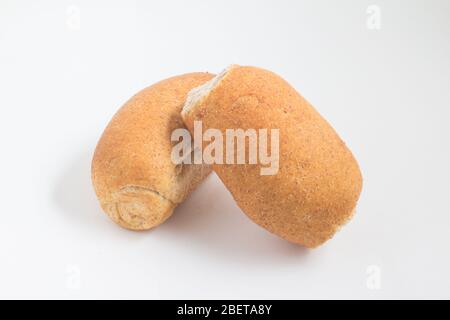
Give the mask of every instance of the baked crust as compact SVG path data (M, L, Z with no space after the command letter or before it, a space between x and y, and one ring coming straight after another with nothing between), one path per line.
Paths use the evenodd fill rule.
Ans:
M211 166L229 190L239 206L254 222L271 232L289 241L309 247L316 247L332 237L335 233L351 216L360 194L362 186L362 177L358 164L350 151L331 126L298 92L279 76L269 71L253 67L231 66L213 86L204 85L206 92L194 92L182 110L182 117L188 129L192 132L194 120L202 120L203 130L211 128L219 129L223 132L227 129L257 129L262 128L279 129L279 172L275 175L260 175L261 165L223 165L215 164Z
M191 73L170 78L157 83L141 91L131 98L114 116L104 131L97 145L92 162L92 181L102 208L115 222L124 227L135 230L149 229L161 223L171 215L175 206L184 200L187 196L209 173L211 168L201 165L188 165L176 166L171 160L172 143L170 138L173 130L184 127L180 114L181 109L188 92L193 88L211 79L214 75L207 73Z

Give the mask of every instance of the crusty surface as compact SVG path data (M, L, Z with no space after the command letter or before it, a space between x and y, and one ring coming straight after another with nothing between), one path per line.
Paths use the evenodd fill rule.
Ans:
M358 164L350 151L334 130L306 100L282 78L269 71L253 67L243 67L235 66L229 70L219 83L207 95L185 110L182 116L187 127L192 131L194 120L202 120L204 129L217 128L223 132L227 129L269 128L279 129L280 149L279 172L275 175L260 176L260 165L213 165L214 170L227 187L242 210L255 222L269 231L289 241L311 247L316 247L332 237L339 227L350 218L359 197L362 186L362 178Z
M160 224L171 215L175 206L182 201L203 179L210 172L210 168L200 165L175 165L171 160L172 145L177 142L171 142L171 134L174 129L184 127L180 114L182 106L188 92L193 88L211 79L214 75L206 73L190 73L161 81L141 91L130 99L113 117L100 138L92 160L92 180L97 196L104 211L117 223L124 227L137 230L148 229Z

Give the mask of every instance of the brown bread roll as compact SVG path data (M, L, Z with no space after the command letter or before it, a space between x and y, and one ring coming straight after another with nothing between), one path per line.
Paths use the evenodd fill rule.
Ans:
M135 230L149 229L160 224L172 214L173 210L210 172L210 167L201 165L175 165L171 160L171 132L177 128L184 128L180 112L189 90L211 79L213 75L206 73L190 73L161 81L143 90L130 99L114 116L106 128L96 148L92 162L92 181L102 208L115 222L124 227Z
M275 175L261 175L263 164L212 164L213 169L230 191L240 208L256 223L271 232L289 241L309 247L316 247L332 237L338 229L350 218L358 200L362 186L362 178L358 164L350 151L334 130L306 100L282 78L269 71L253 67L232 66L214 79L190 92L182 112L183 119L188 129L193 132L195 120L202 121L203 131L213 128L225 133L227 129L279 129L279 168ZM274 147L270 146L269 151L275 151ZM203 149L209 144L204 141Z

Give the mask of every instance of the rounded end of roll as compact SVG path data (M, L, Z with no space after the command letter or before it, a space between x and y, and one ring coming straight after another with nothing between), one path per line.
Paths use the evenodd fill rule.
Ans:
M106 213L118 224L125 228L133 230L147 230L157 226L166 220L172 214L175 204L158 193L152 190L141 187L125 187L115 193L110 201L101 204Z
M305 234L301 235L301 239L293 238L286 238L286 240L293 242L297 244L302 245L310 249L314 249L322 245L329 240L333 238L336 233L339 232L342 227L350 221L355 214L356 210L355 206L348 215L343 216L341 221L330 224L323 224L321 229L314 230L315 232L311 234Z

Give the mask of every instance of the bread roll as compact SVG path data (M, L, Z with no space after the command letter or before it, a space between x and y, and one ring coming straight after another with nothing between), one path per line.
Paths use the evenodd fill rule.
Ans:
M210 172L210 168L202 165L175 165L171 160L172 141L171 134L174 129L184 127L180 114L184 101L189 90L211 79L213 75L206 73L191 73L166 79L143 90L130 99L114 116L106 128L96 148L92 162L92 181L102 208L115 222L124 227L135 230L149 229L160 224L172 214L173 210L202 180Z
M232 66L214 79L190 92L182 111L183 120L190 131L194 129L194 121L202 121L203 131L211 128L218 129L224 133L226 129L279 129L279 169L275 175L261 175L262 164L212 164L213 169L229 190L239 206L254 222L271 232L289 241L309 247L316 247L332 237L338 229L350 218L358 200L362 186L362 177L357 162L350 151L334 130L305 99L282 78L269 71L253 67ZM209 144L204 141L204 147Z

